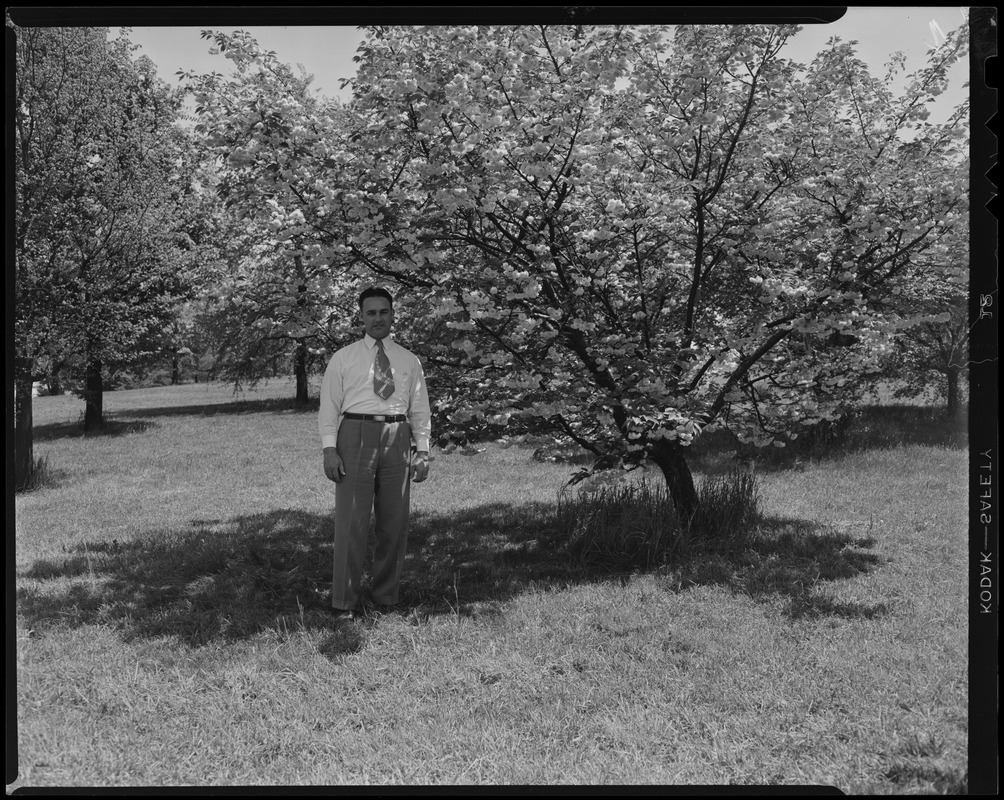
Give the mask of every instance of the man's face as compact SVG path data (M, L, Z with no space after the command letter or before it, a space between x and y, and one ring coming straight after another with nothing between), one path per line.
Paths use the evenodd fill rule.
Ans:
M384 339L390 332L393 324L394 314L390 301L383 297L368 297L363 301L360 312L360 317L366 333L374 339Z

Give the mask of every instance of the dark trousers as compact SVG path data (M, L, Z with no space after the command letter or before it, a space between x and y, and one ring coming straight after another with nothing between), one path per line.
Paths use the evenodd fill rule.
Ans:
M399 583L406 551L410 497L410 458L411 432L409 424L342 419L337 438L337 450L345 469L345 476L336 484L333 571L331 603L336 609L352 609L358 602L371 515L375 516L375 549L371 580L371 591L374 603L391 604L398 602Z

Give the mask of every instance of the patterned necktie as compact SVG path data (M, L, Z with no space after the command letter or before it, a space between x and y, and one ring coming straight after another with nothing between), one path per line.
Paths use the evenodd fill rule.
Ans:
M377 352L374 367L374 390L377 395L385 400L389 399L394 392L394 384L389 359L385 351L383 341L377 339Z

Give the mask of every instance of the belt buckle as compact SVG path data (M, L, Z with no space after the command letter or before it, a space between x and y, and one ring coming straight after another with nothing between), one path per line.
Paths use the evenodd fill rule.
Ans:
M386 421L386 415L373 415L373 420L382 423Z

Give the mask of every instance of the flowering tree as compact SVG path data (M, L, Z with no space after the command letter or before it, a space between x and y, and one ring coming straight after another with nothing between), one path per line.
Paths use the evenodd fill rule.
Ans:
M292 354L299 401L306 402L308 363L342 341L353 312L356 277L347 270L351 262L333 257L330 242L342 238L340 206L333 198L347 179L340 171L345 112L339 104L314 95L310 90L311 76L296 73L242 31L229 35L204 31L202 37L213 42L214 50L234 63L235 75L184 73L185 87L195 97L198 122L195 128L214 164L213 186L222 206L216 211L228 230L214 280L213 303L208 316L221 346L219 366L238 383L262 378L276 360Z
M301 252L290 254L269 240L256 237L252 229L244 227L237 233L232 232L221 258L212 265L211 285L199 318L200 324L213 342L214 374L232 379L236 385L251 385L286 368L292 358L297 402L308 402L308 376L311 366L338 338L344 320L352 317L347 288L350 282L342 280L337 296L332 287L324 293L325 302L319 302L318 279L326 280L317 266L309 266Z
M434 312L458 333L452 343L431 345L432 355L453 367L452 419L459 425L479 416L504 424L514 415L540 418L608 463L651 459L661 468L682 513L691 514L697 502L684 448L710 426L726 425L747 441L778 442L795 427L833 416L847 400L852 379L872 366L903 317L885 315L880 300L922 268L917 258L944 235L943 220L965 196L948 158L904 160L897 146L907 128L919 129L938 154L955 144L951 130L924 124L924 107L941 89L945 67L961 52L964 32L937 53L900 98L869 76L850 45L836 42L803 75L780 55L793 27L755 26L660 29L506 28L374 29L364 47L354 97L366 148L386 155L372 178L381 190L360 198L362 226L349 244L370 243L370 264L439 300Z
M943 87L945 68L962 53L965 31L956 32L898 96L870 75L849 44L835 42L806 70L781 57L785 43L797 29L789 26L579 27L372 28L360 49L352 102L335 125L331 113L279 104L278 140L296 160L279 160L272 197L272 229L302 236L313 263L383 278L406 288L422 338L417 349L437 373L438 410L458 434L471 423L504 431L520 420L543 423L597 455L598 467L657 463L683 516L693 514L697 500L685 450L704 430L724 425L748 442L781 443L801 426L832 417L852 398L857 380L875 370L896 331L917 321L916 310L888 303L895 291L923 276L928 255L947 234L945 219L962 208L956 131L927 124L924 109ZM249 148L229 138L220 144L234 170ZM250 67L269 69L268 60L245 41L239 46ZM929 159L900 147L907 135L927 143ZM255 193L267 185L263 162L255 161Z
M965 362L968 269L968 101L963 102L943 125L928 125L928 104L944 90L947 69L964 51L967 32L964 27L952 35L943 47L930 50L926 66L908 78L906 89L898 96L888 89L889 82L903 67L902 57L893 57L884 80L872 79L863 63L854 57L853 43L831 42L831 47L819 55L801 95L807 99L798 112L815 118L818 139L811 140L814 153L827 151L827 157L809 163L822 169L802 182L799 194L806 210L820 209L836 235L830 261L845 292L850 292L855 302L853 329L865 325L869 375L858 368L852 375L892 381L902 391L916 393L934 368L947 374L952 408L957 400L957 383ZM820 223L814 214L807 218L812 230Z

